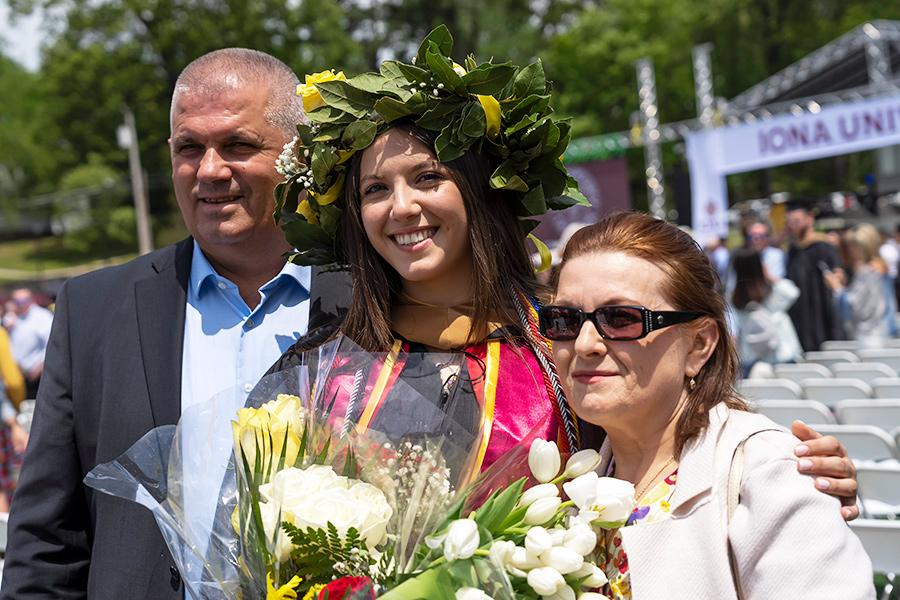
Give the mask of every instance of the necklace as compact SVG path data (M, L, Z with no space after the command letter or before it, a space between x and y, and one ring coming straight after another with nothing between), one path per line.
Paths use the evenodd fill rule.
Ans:
M636 502L640 500L650 488L650 487L664 471L669 466L676 462L675 456L672 456L664 463L640 490L640 491L635 494L635 500Z

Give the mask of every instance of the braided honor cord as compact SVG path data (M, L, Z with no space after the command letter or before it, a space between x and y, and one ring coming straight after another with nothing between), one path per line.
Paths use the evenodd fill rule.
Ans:
M534 304L523 291L513 288L511 291L515 307L527 341L530 343L540 364L548 393L552 401L557 421L562 424L566 434L567 450L575 453L580 447L580 442L576 424L564 392L561 386L555 364L552 361L549 345L540 333Z

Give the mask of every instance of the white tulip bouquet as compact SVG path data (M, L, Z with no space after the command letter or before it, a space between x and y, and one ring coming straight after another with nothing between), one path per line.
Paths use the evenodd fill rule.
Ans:
M84 481L97 490L143 504L152 511L189 592L196 599L413 600L602 599L596 591L607 582L595 559L597 528L622 526L634 506L634 488L625 482L596 476L599 455L591 449L572 454L560 474L562 459L555 444L538 439L510 451L472 484L472 455L478 444L465 403L475 400L462 377L445 378L448 372L464 373L459 356L431 354L414 357L418 364L435 368L410 369L409 380L397 379L381 408L389 418L362 431L355 416L366 403L359 371L384 362L386 357L363 352L342 338L318 349L296 370L262 380L244 408L234 406L240 394L225 393L194 411L186 411L178 425L153 429L118 460L97 466ZM511 482L527 453L533 480L525 475ZM338 391L349 383L354 390L348 402L340 403ZM221 485L216 490L208 483L212 474ZM198 429L207 432L207 439L195 440ZM437 373L438 387L425 385ZM428 396L434 388L440 392L440 401Z

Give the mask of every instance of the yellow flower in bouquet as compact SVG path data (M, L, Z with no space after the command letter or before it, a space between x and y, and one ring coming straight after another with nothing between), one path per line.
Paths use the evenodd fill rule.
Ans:
M316 86L317 83L338 80L345 81L346 78L342 70L336 73L332 69L305 76L305 83L297 86L297 95L302 96L304 111L309 112L326 104Z
M237 420L232 422L232 430L236 457L243 457L250 469L260 475L265 482L279 469L292 466L298 457L304 426L304 411L299 397L280 393L275 399L257 408L243 408L238 411Z

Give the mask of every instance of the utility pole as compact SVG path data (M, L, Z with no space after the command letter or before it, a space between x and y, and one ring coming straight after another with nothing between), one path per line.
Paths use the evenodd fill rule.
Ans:
M144 255L153 250L148 204L140 158L137 134L133 112L127 105L123 106L124 122L117 130L118 143L121 148L127 148L129 152L129 165L136 219L139 254Z

